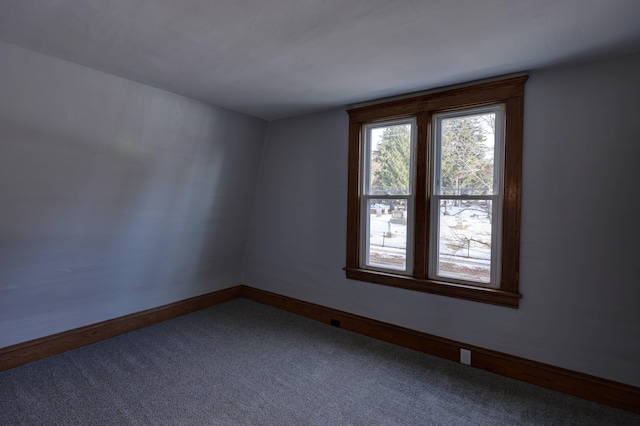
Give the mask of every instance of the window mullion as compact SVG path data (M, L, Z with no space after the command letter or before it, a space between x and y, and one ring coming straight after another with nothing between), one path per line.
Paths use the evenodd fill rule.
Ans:
M429 141L431 113L427 112L422 112L417 115L416 169L415 167L415 211L414 234L414 261L413 276L422 279L427 277L427 255L429 224L428 197L429 185L429 162L430 156L428 147Z

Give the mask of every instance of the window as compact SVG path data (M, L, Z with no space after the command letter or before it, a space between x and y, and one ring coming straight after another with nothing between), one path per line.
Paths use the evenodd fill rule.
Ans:
M518 291L520 201L523 104L524 86L527 76L442 91L350 110L347 260L346 273L348 278L507 306L517 307L521 296Z
M415 193L413 180L415 151L415 119L373 124L364 126L365 140L365 157L363 161L364 178L361 200L361 234L364 240L361 246L361 263L368 268L382 271L390 269L402 274L410 273L408 266L412 264L412 250L407 250L407 245L411 247L413 225L413 215L408 213L414 211Z

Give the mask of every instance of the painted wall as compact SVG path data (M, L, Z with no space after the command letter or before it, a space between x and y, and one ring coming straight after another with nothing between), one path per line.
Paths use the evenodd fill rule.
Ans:
M640 130L638 118L640 55L600 63L532 72L526 86L521 251L521 291L524 297L518 310L349 280L344 277L347 180L347 114L341 110L269 123L245 263L243 283L255 287L459 341L638 386L640 382L640 231L637 221L636 195L640 181Z
M239 284L247 234L246 225L250 217L266 122L53 58L0 43L0 347L154 307Z

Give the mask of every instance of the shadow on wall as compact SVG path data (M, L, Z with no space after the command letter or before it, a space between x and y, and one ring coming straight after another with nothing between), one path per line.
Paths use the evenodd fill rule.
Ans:
M230 286L239 276L241 259L229 258L244 249L244 237L235 235L244 225L234 210L247 208L242 199L234 205L234 174L245 173L239 166L241 158L228 158L231 150L227 140L212 141L209 134L186 147L180 146L181 140L174 140L161 146L154 146L155 141L122 137L116 141L96 140L90 141L3 119L0 123L0 200L2 208L0 221L0 347L48 334L129 313L210 291L216 276L227 277ZM208 126L212 128L223 124L212 119ZM223 129L222 135L230 136L230 129ZM238 157L241 152L239 148L230 153Z

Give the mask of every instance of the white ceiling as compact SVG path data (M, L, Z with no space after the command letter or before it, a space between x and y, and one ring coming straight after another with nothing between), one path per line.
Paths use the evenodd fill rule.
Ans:
M0 0L0 40L184 95L269 120L296 115L378 98L563 63L583 61L640 51L640 0Z

